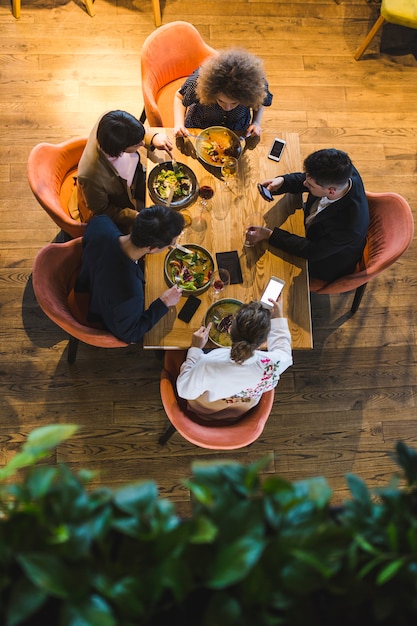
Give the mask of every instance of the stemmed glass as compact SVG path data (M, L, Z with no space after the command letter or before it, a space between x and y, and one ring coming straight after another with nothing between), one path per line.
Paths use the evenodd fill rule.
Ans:
M234 157L227 157L223 163L221 170L222 177L224 181L225 186L231 190L230 185L228 181L234 179L237 173L238 169L238 160Z
M205 211L210 209L209 199L210 201L214 194L214 189L212 183L211 177L206 176L202 179L199 184L199 198L200 196L199 204L201 208L201 212Z
M224 268L219 268L214 271L212 275L210 280L213 291L214 298L218 297L220 293L226 289L230 282L230 274L228 270Z

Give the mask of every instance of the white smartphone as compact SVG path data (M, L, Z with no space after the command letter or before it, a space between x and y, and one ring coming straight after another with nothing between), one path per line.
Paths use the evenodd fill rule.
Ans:
M269 281L265 290L261 297L260 302L265 308L272 309L272 303L268 301L270 297L271 298L276 301L277 301L280 294L285 284L285 281L279 278L272 276Z
M275 161L280 161L282 154L286 144L286 141L278 138L275 138L273 142L272 146L268 155L268 158Z

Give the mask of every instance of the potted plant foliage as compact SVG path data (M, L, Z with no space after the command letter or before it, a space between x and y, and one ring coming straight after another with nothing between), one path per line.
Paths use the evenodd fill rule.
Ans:
M331 490L323 477L291 483L278 477L260 474L267 460L246 465L231 463L194 464L191 478L184 481L192 494L192 515L182 520L168 500L160 498L153 481L140 482L112 490L106 488L88 489L92 474L87 470L74 474L67 466L39 463L55 446L73 434L77 427L55 425L33 430L19 453L0 471L1 489L0 540L0 625L5 626L187 626L357 625L410 626L417 616L417 453L400 442L396 448L396 459L403 473L387 486L372 493L359 477L347 476L351 496L340 509L331 508Z

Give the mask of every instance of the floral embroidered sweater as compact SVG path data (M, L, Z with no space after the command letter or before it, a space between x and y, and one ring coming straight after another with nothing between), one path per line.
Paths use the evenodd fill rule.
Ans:
M258 403L262 394L276 386L280 376L292 363L291 339L286 318L272 318L267 343L267 351L256 350L252 357L240 365L230 359L230 348L217 348L205 354L201 348L192 347L188 350L187 357L181 368L177 381L177 390L180 397L187 399L189 408L197 413L200 417L208 419L219 419L238 418Z

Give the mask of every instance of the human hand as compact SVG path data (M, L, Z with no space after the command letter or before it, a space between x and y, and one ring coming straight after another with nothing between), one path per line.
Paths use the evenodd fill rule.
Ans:
M187 137L189 133L188 131L182 123L181 125L174 126L173 133L175 137Z
M277 301L276 301L271 298L269 298L270 303L271 301L272 307L271 314L271 318L278 318L283 317L283 315L282 292L279 296Z
M158 133L153 136L152 142L153 146L158 149L167 151L170 155L173 148L173 145L171 141L167 135L162 133Z
M246 231L245 236L245 244L248 246L253 246L260 242L260 241L269 239L270 235L272 234L272 230L268 228L254 225L249 227Z
M175 285L164 292L160 297L163 303L168 307L175 306L180 300L182 294L182 290Z
M193 333L192 340L192 344L191 342L192 347L196 347L201 349L205 346L207 342L209 337L209 333L213 323L210 322L207 327L201 326L198 330Z
M284 181L284 179L281 175L277 177L272 179L268 179L262 182L262 186L266 187L269 191L277 191L282 185Z
M251 123L253 124L250 124L246 131L246 138L256 136L260 136L262 132L262 129L260 125L256 123Z

